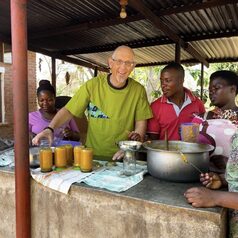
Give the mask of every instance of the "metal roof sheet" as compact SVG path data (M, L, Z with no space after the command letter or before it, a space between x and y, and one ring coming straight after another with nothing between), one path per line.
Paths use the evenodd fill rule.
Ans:
M97 64L107 66L107 58L113 49L122 44L128 45L135 49L136 59L139 65L150 65L167 63L174 60L175 56L175 43L181 43L181 61L198 61L209 62L227 60L237 60L238 14L238 0L208 0L204 1L196 0L131 0L126 7L127 15L126 19L119 19L120 7L119 0L29 0L27 5L28 23L28 35L29 49L50 55L57 58L74 59L83 59L92 64L93 68ZM0 0L0 40L6 42L10 42L10 0Z

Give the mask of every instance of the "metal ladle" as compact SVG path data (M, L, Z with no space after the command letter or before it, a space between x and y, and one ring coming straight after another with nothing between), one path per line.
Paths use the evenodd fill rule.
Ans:
M186 163L190 165L200 173L203 174L203 172L196 166L192 163L193 162L188 161L187 157L180 151L179 152L181 156L181 160L182 159L184 163Z

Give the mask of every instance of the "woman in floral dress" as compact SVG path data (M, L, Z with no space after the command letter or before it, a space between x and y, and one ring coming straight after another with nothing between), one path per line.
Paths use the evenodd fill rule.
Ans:
M212 184L216 183L218 178L222 180L223 184L226 182L228 183L229 192L221 191L216 191L205 188L192 188L186 191L185 194L186 200L195 207L206 207L221 206L237 210L230 210L230 237L234 238L238 238L238 133L236 128L236 131L232 137L230 132L231 142L230 140L231 145L229 149L229 158L227 164L224 159L226 168L225 180L221 173L219 177L213 174L202 174L201 179L202 183L207 187L212 187ZM235 98L238 92L238 77L236 73L230 71L222 70L212 74L210 78L209 91L209 95L211 102L215 107L215 109L206 113L203 118L199 118L204 121L216 119L213 123L217 120L227 120L237 127L238 125L238 108L235 102ZM220 139L225 141L223 136L221 134ZM229 141L225 142L229 145ZM222 185L221 185L216 187L218 188Z

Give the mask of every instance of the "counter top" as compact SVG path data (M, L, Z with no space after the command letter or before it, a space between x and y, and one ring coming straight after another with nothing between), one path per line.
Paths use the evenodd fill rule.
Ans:
M186 202L183 194L188 188L199 185L192 183L173 183L160 180L150 176L146 175L143 181L126 191L119 193L92 187L82 183L76 183L72 185L69 194L66 195L36 183L32 178L31 200L32 214L32 237L65 237L70 238L81 237L85 238L106 237L135 237L186 238L224 238L226 231L226 209L218 207L214 208L194 208ZM0 215L5 217L4 223L0 227L0 237L15 237L14 229L11 229L15 221L15 208L14 210L15 189L14 170L7 168L0 168L0 189L1 193L0 198ZM6 211L9 215L5 218Z

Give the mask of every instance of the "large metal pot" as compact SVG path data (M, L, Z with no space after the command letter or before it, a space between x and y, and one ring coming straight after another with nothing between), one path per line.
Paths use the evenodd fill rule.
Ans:
M165 141L149 141L142 144L147 150L147 158L148 172L153 176L162 179L175 182L192 182L199 181L200 172L193 167L196 167L203 172L207 172L209 165L209 151L213 151L214 147L210 145L194 143L190 143L181 141L169 141L169 150L166 150L166 145ZM183 156L184 155L188 161L194 165L194 166L188 163L184 163Z

